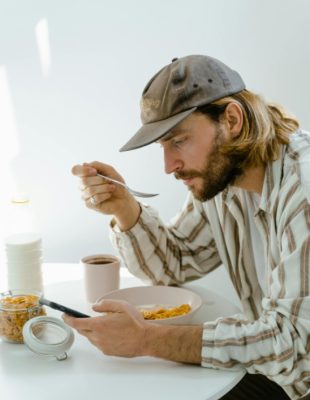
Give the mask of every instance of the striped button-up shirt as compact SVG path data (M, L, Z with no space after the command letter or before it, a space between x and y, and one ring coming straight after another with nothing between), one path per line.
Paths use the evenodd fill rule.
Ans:
M121 232L115 225L111 231L112 240L122 256L129 270L135 275L154 284L180 284L203 276L223 263L226 268L243 307L243 314L219 318L215 321L204 323L202 347L202 366L223 369L235 369L244 368L250 373L260 373L280 384L292 399L297 399L310 392L310 278L310 134L298 131L291 135L289 145L282 146L280 159L267 164L260 203L253 216L264 246L264 261L259 263L265 267L267 293L263 293L258 282L249 229L246 196L251 196L250 192L234 187L229 187L209 201L199 202L190 193L182 210L167 226L162 222L153 208L143 205L141 215L136 225L129 231Z

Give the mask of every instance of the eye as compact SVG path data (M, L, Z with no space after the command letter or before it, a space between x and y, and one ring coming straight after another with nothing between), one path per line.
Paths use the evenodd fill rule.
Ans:
M177 138L179 139L175 139L172 141L172 145L177 148L181 147L184 144L186 140L186 138Z

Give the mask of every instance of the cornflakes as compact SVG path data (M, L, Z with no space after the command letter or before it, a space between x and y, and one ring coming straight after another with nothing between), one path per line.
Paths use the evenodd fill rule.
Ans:
M191 308L189 304L183 304L179 306L171 308L159 308L151 310L140 310L142 313L145 320L154 320L163 319L180 316L188 314L191 310Z
M23 343L23 336L22 332L24 324L30 319L39 316L46 315L43 307L38 304L38 296L32 295L21 295L11 296L10 295L3 297L0 301L0 336L9 341L19 343Z

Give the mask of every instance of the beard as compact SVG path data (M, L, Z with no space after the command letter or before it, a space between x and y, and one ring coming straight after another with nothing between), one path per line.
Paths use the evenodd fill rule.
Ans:
M218 127L215 141L211 152L203 167L200 171L196 170L191 170L175 172L174 175L176 179L189 179L197 177L202 179L202 184L201 188L189 187L195 198L203 202L211 199L224 190L228 185L232 185L244 172L244 162L246 159L247 154L223 154L221 147L225 142L222 129Z

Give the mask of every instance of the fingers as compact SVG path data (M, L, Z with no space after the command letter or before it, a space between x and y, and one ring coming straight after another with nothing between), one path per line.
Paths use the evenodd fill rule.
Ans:
M93 186L96 185L101 184L104 182L103 178L100 177L96 175L97 176L86 176L80 177L81 186L80 187L82 190L89 186Z
M138 318L142 317L138 309L131 304L125 301L119 300L103 300L99 303L97 303L92 306L93 310L97 312L104 313L124 313Z
M129 303L126 302L121 300L103 300L99 302L101 303L97 303L92 306L93 310L97 312L125 312L126 308L127 307Z
M116 172L113 167L106 164L100 163L96 161L91 163L83 163L83 165L76 165L72 167L72 174L79 177L81 182L80 187L81 190L84 191L83 195L83 199L86 200L95 195L100 193L105 194L108 192L112 192L116 187L110 181L105 179L97 175L98 172L115 176ZM114 172L106 172L110 170ZM104 186L103 184L108 184ZM91 188L96 186L96 188Z
M97 161L92 161L94 162L86 163L82 164L88 168L93 168L98 172L108 176L115 177L115 173L116 174L119 176L116 171L111 165L102 163Z
M104 183L100 185L86 186L82 186L81 189L82 199L85 201L90 200L92 197L95 201L95 203L99 203L104 201L108 199L114 191L115 189L115 185L111 184Z
M73 166L71 170L72 174L79 177L90 176L94 176L97 174L97 170L94 167L88 166L85 164L81 165L77 165Z
M91 328L91 318L78 318L72 317L66 314L64 314L63 313L62 318L66 324L80 332L82 334L87 334L87 333L92 331Z
M113 192L116 190L115 185L111 184L103 183L104 184L85 187L85 186L81 188L81 196L85 203L88 208L93 208L99 205L108 200L112 198Z
M105 354L110 355L114 355L126 357L133 357L139 355L144 355L141 350L141 344L144 339L146 331L146 326L148 323L144 321L142 314L133 306L125 301L111 300L105 300L93 306L94 310L107 313L96 317L84 318L74 318L67 315L63 315L64 322L86 337L89 341Z
M106 164L104 164L97 162L91 163L83 163L83 165L75 165L72 169L72 173L77 176L81 179L80 189L82 198L85 202L88 208L93 208L98 205L111 198L112 194L115 190L115 185L101 177L97 176L97 172L100 166L100 170L114 169ZM94 168L95 165L98 169Z
M78 318L70 316L67 314L63 314L62 318L66 324L79 331L83 331L88 332L92 331L94 327L98 324L98 319L100 319L102 325L102 318L110 315L113 313L123 313L128 312L128 308L131 305L125 301L119 300L102 300L99 304L95 304L92 308L96 311L101 313L101 315L93 317L85 318ZM107 315L103 315L106 313Z
M81 165L77 165L73 166L71 170L72 174L81 178L85 177L96 176L97 172L102 174L118 180L124 181L122 177L118 173L111 165L102 163L97 161L94 161L89 163L84 163Z
M116 171L115 170L111 165L102 163L97 161L92 161L94 162L86 163L86 162L81 165L79 164L72 167L71 171L73 175L81 177L86 176L91 176L95 175L99 172L105 175L115 175Z
M100 210L100 206L106 201L110 199L112 195L111 194L108 194L104 195L96 195L92 197L87 200L85 200L85 203L87 207L95 210Z
M133 203L133 198L126 189L119 185L113 183L109 180L103 178L97 175L98 172L117 180L124 182L124 180L112 166L95 161L90 163L85 163L73 166L72 173L80 179L80 184L81 196L84 201L87 208L94 210L103 214L111 215L115 215L121 211L125 207L131 208L128 206Z
M86 162L81 165L76 165L72 167L71 171L73 175L80 177L96 176L97 173L109 174L115 172L114 168L107 164L100 163L100 162L95 161L90 163L86 163Z

